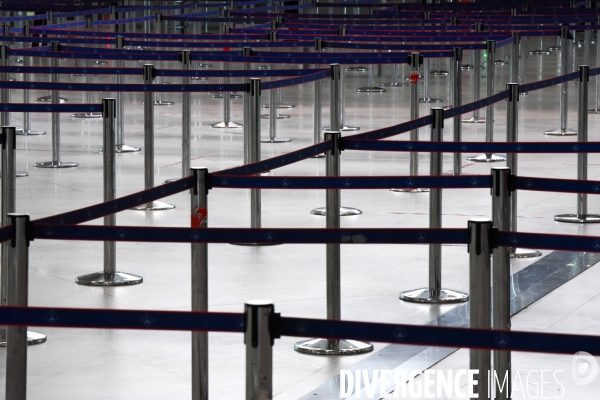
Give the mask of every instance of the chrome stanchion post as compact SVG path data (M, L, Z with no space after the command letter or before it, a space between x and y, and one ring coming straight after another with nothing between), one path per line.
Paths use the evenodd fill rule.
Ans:
M268 109L272 107L270 98L273 96L276 98L274 100L275 108L293 108L296 106L291 104L281 102L281 87L275 90L271 90L271 92L275 91L275 93L269 95L269 103L263 104L262 108ZM277 30L277 21L271 21L272 23L271 31L268 32L269 42L277 42L278 38ZM287 119L291 116L286 114L273 113L269 112L270 113L261 115L261 118L269 119L273 118L272 114L278 119ZM260 69L276 69L276 66L265 65L258 68ZM322 40L321 45L322 47Z
M275 338L279 338L279 314L274 312L274 306L272 302L268 300L253 300L245 302L245 329L244 336L246 364L246 400L268 400L272 399L273 387L273 357L272 348Z
M330 67L331 72L330 87L330 126L340 126L341 108L341 92L340 88L341 68L339 64L331 64ZM339 207L339 216L346 216L359 215L363 212L356 208L350 207ZM327 207L321 207L312 209L310 213L314 215L325 216L327 215Z
M277 90L271 89L269 92L269 137L261 139L261 142L266 143L284 143L291 142L291 139L285 138L278 138L277 135Z
M520 36L519 45L519 60L518 79L518 83L522 85L526 83L527 78L526 77L526 61L527 57L526 53L527 43L527 36ZM527 94L525 91L519 94L522 96Z
M199 311L204 312L208 311L208 252L207 243L191 242L191 275L192 311ZM208 331L192 331L192 400L208 400ZM195 177L195 184L191 192L191 228L198 229L203 229L207 227L207 196L210 185L208 169L203 167L194 167L187 171Z
M481 67L481 51L475 48L473 51L474 58L473 77L473 101L478 101L480 98ZM485 123L485 118L479 116L479 109L473 111L472 117L462 120L462 122L469 123ZM480 21L475 24L475 32L480 32L483 30ZM488 61L488 69L490 63Z
M458 47L453 47L453 55L451 63L451 75L453 78L452 83L453 87L452 92L452 107L457 107L462 105L462 73L461 69L462 57L462 48ZM456 115L453 119L453 140L458 143L462 141L462 134L461 115ZM453 160L453 175L459 175L462 173L462 166L461 153L454 153Z
M326 277L327 299L327 320L341 320L341 266L340 243L327 243L326 248ZM293 346L297 352L318 355L348 355L365 353L373 350L373 344L354 340L336 339L338 340L318 338L300 341ZM332 149L326 153L326 176L340 176L341 132L325 132L325 140L332 140ZM326 189L326 229L340 229L340 214L336 211L340 209L341 199L339 189ZM339 65L335 64L336 69L339 70Z
M584 60L583 65L585 65L589 66L591 61L590 46L591 48L591 33L592 33L590 29L586 29L584 32Z
M586 143L588 140L588 113L586 112L588 105L589 65L579 65L580 74L578 95L578 121L577 138L579 143ZM577 196L577 214L563 214L554 216L554 220L560 222L585 223L600 223L600 215L592 214L588 214L587 193L579 193ZM587 153L578 153L577 163L578 169L577 180L588 180L588 166Z
M470 219L468 225L469 237L468 241L469 263L469 290L471 299L470 304L470 329L490 329L492 321L491 310L491 241L492 221L484 219ZM476 399L489 399L490 376L488 372L491 371L491 350L470 349L470 370L478 370L477 385L474 389Z
M1 181L1 216L0 221L2 226L6 226L10 224L9 214L16 212L16 156L15 152L16 142L16 131L14 127L6 127L2 126L2 132L5 139L2 145L2 166L3 178ZM7 305L8 281L8 268L0 268L0 306ZM46 335L37 332L27 331L27 342L29 345L42 343L46 341ZM1 265L7 266L10 265L9 255L11 242L7 241L2 243L0 247L2 251ZM0 326L0 347L6 346L6 326Z
M115 146L115 150L117 153L138 152L142 149L138 147L127 146L124 142L125 114L124 107L125 109L124 95L122 91L116 92L117 110L116 118L117 124L117 133ZM115 45L116 49L124 49L124 36L115 36ZM123 85L125 76L124 74L117 74L116 76L117 84ZM116 60L116 68L124 68L124 60Z
M116 270L116 242L112 241L104 241L103 264L103 271L79 276L75 280L77 284L92 286L119 286L139 284L143 282L143 277L127 273L120 272ZM114 149L116 132L115 128L116 114L117 110L116 108L115 99L110 98L102 99L103 113L103 149ZM103 198L104 202L113 201L116 197L116 171L115 152L111 151L103 151L103 180L104 184L103 193ZM116 214L113 213L108 215L104 216L104 226L116 226Z
M492 297L493 313L492 326L494 330L503 330L507 331L511 330L510 315L510 251L508 247L499 246L492 249ZM508 231L510 227L510 208L509 203L511 194L515 192L512 186L511 169L504 167L502 168L492 168L491 174L492 184L492 220L494 227L501 231ZM499 382L503 382L506 376L506 384L496 388L496 399L511 399L511 351L492 350L493 357L494 373Z
M539 36L538 43L538 49L530 51L529 52L530 55L547 55L551 53L551 51L543 48L543 36Z
M368 68L368 82L367 86L356 89L357 92L374 93L379 93L386 92L386 89L379 87L375 85L375 64L370 64Z
M569 82L564 82L560 84L559 108L560 114L560 127L561 128L542 132L546 135L556 135L560 136L577 135L576 131L568 128L568 90ZM569 73L571 63L570 59L573 43L573 38L570 33L568 26L561 26L560 33L562 41L560 76Z
M507 100L507 137L506 141L514 143L518 141L518 112L519 90L519 84L515 83L510 83L505 86L509 92L509 96ZM517 205L518 191L514 190L511 194L510 199L510 231L517 232ZM538 250L518 248L510 247L510 256L513 258L527 258L538 257L542 255ZM513 174L518 175L518 153L507 153L507 166Z
M43 135L47 133L43 131L35 131L31 129L30 124L30 112L24 112L23 117L23 130L16 134L23 135ZM31 37L31 25L23 25L23 37ZM27 105L30 101L30 90L23 90L23 103ZM23 67L30 67L31 60L29 56L23 56ZM29 74L25 73L23 75L23 81L25 82L29 81ZM27 49L31 47L31 43L25 42L24 45Z
M431 243L429 246L429 287L422 288L401 292L399 298L402 300L421 303L448 303L465 302L470 298L467 294L457 291L442 288L441 280L442 276L442 272L441 243ZM442 189L436 188L430 190L429 209L429 229L440 229L442 226ZM433 117L433 122L431 126L431 142L441 142L443 139L443 124L444 108L431 108L431 114ZM431 153L430 160L430 175L435 176L442 176L443 153Z
M510 69L509 76L510 82L517 83L519 80L519 58L520 36L519 32L512 32L513 42L511 46L510 61Z
M8 66L8 54L9 46L5 45L0 45L0 66ZM5 104L10 103L10 92L8 88L0 89L0 102ZM7 111L2 111L0 114L0 126L6 126L10 125L10 113ZM8 73L2 72L0 75L0 80L4 81L8 81Z
M222 92L223 104L223 121L216 123L210 125L211 128L242 128L242 124L231 121L231 93L229 90L225 90ZM223 25L222 30L223 35L230 35L230 27L227 25ZM228 61L222 64L225 71L229 70L231 65ZM229 85L229 77L223 77L222 81L225 85Z
M422 54L414 52L410 55L408 63L411 71L410 88L410 120L416 120L419 116L419 99L418 101L419 89L420 72L423 61ZM409 152L409 167L411 176L418 176L418 152ZM396 192L401 192L420 193L429 192L429 189L425 188L406 188L398 189L392 188L391 191ZM410 131L410 141L419 141L419 132L417 128Z
M28 253L29 243L32 239L29 218L29 214L9 213L9 217L14 228L14 241L9 242L9 259L7 275L7 306L28 307ZM27 391L27 326L7 326L7 340L6 363L6 400L25 400Z
M322 142L321 129L322 105L322 80L314 80L314 98L313 121L313 126L314 138L313 143L316 144ZM322 38L314 38L314 47L317 52L322 50ZM316 158L321 158L326 156L323 154L319 154L313 157Z
M156 92L156 97L154 101L154 105L161 106L165 106L172 105L175 103L172 101L166 101L162 99L162 92ZM158 11L156 14L156 29L157 33L163 34L164 32L164 22L162 18L162 14ZM159 62L157 67L161 67L160 62ZM168 82L164 82L161 78L161 83L166 83Z
M154 187L154 106L156 104L152 101L153 95L153 91L144 91L144 173L145 189L147 190ZM136 210L145 210L150 211L174 209L175 206L165 202L159 201L153 201L134 208ZM145 85L152 85L156 74L156 68L151 64L144 64L143 69L143 79Z
M98 113L87 112L81 113L72 114L71 117L76 118L101 118L102 114ZM85 66L89 71L85 74L86 78L86 84L92 84L92 74L89 68L91 67L91 63L90 59L85 59ZM85 92L84 102L87 104L91 104L93 101L92 91L91 93L89 90ZM85 28L88 32L92 30L92 16L87 14L86 19L86 24Z
M430 75L431 77L430 68L430 59L427 57L425 57L423 67L423 98L419 99L419 103L438 103L442 101L441 99L434 99L430 97Z
M349 126L345 124L345 119L346 111L345 113L346 99L345 72L348 70L344 67L340 75L341 99L341 109L340 126L339 131L355 131L360 129L360 127L354 126ZM347 31L345 26L341 26L343 27L338 28L338 36L346 36ZM331 127L327 126L322 128L325 130L331 130Z
M52 161L35 163L33 167L48 168L69 168L78 167L78 163L68 162L64 162L60 160L60 112L52 112ZM52 104L60 104L59 90L52 90L51 92ZM60 44L57 42L52 42L51 44L53 52L60 52ZM52 57L52 67L55 71L59 66L58 57ZM58 83L59 80L57 72L51 74L51 79L52 83Z
M191 159L191 94L188 90L182 93L182 178L186 176L190 169ZM187 71L191 71L191 51L187 50L183 50L181 54L181 61L183 70ZM191 81L189 76L185 76L182 80L183 85L189 85Z
M495 63L494 63L496 51L496 43L493 39L486 41L487 66L486 87L486 96L491 98L495 93ZM485 119L486 127L486 142L493 143L494 108L494 104L491 104L486 107L486 115ZM505 161L507 157L490 153L480 155L466 158L468 161L479 162L498 162Z
M588 109L589 113L596 114L600 114L600 78L597 74L594 79L595 81L595 97L594 108L589 110ZM600 31L598 29L596 39L596 58L595 67L600 67ZM597 24L600 25L600 15L598 18Z

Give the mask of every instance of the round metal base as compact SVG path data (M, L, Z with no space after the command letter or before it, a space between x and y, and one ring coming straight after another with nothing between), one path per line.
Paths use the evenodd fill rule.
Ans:
M298 342L294 345L294 350L301 353L316 355L354 355L366 353L373 351L373 347L372 343L353 340L315 339L311 339Z
M222 122L216 123L209 125L212 128L242 128L243 126L244 125L235 122L229 121L231 122Z
M157 106L167 106L174 105L175 103L171 101L155 100L154 100L153 104Z
M43 97L35 98L34 101L39 102L50 102L52 101L51 96L41 96ZM59 97L59 101L60 103L64 103L68 101L68 99L61 97Z
M95 61L94 64L97 65L106 65L109 63L105 61L97 60L99 61Z
M398 189L393 188L389 191L396 192L416 193L426 193L430 191L430 189L426 188L409 188L411 189L406 188Z
M495 65L506 65L506 62L502 60L496 60L495 63Z
M384 83L380 84L380 86L385 87L399 87L408 86L408 84L407 83L391 82L389 83Z
M538 50L534 50L529 52L530 55L547 55L551 54L551 52L550 50L546 50L540 49Z
M447 76L449 75L449 71L436 69L437 70L434 70L430 71L430 74L436 76Z
M212 64L200 63L196 65L198 66L196 67L201 68L212 68Z
M289 109L294 108L295 108L295 105L293 104L282 102L278 102L277 104L277 108ZM264 104L260 107L268 109L271 106L268 104Z
M282 114L276 114L276 119L289 119L290 117L290 115ZM264 119L268 119L270 118L270 114L261 114L261 118Z
M470 118L462 120L463 123L485 123L485 117L470 117Z
M368 70L368 68L367 67L357 66L350 66L352 67L347 67L346 66L345 71L350 72L367 72Z
M27 331L27 344L30 345L34 345L43 343L47 341L47 336L44 334L36 332L31 331ZM0 347L6 347L6 331L1 331L0 334Z
M552 46L547 49L550 51L561 50L561 47L559 46Z
M29 136L30 135L35 136L40 135L44 135L47 133L44 131L34 131L30 129L25 130L17 131L17 135Z
M277 138L267 138L261 139L261 143L285 143L293 141L291 139L283 138L279 138L275 137Z
M421 303L453 303L466 302L469 298L468 294L448 289L442 289L438 292L431 290L428 288L421 288L400 293L399 299L406 301Z
M340 127L339 131L355 131L360 130L360 127L350 126L346 125L342 125L344 126ZM322 130L329 132L330 131L330 127L328 125L327 127L323 127Z
M20 177L25 177L29 176L28 172L22 171L16 171L15 173L15 177L19 178ZM0 170L0 178L2 177L2 173Z
M12 60L11 63L19 64L23 64L24 60L23 62L23 59L17 58L19 59Z
M546 135L565 136L570 136L577 135L577 133L575 130L569 129L568 128L564 130L562 129L558 129L546 131L542 132Z
M143 277L131 274L119 272L115 272L114 274L107 274L103 272L98 272L80 276L75 279L76 283L81 285L96 286L121 286L139 284L143 282Z
M268 65L262 65L257 68L260 70L267 70L272 68Z
M309 158L324 158L325 156L326 155L322 153L311 157Z
M195 76L190 78L192 79L190 80L195 80L206 81L210 79L206 77L201 77Z
M493 154L484 154L480 155L471 157L467 157L468 162L469 161L478 162L501 162L506 161L506 157L504 156Z
M542 253L536 250L530 249L528 249L516 248L510 255L511 258L533 258L542 256Z
M224 98L222 93L213 93L215 94L211 94L211 98L218 99ZM230 93L230 99L238 99L242 96L234 93Z
M463 64L461 67L462 70L470 70L474 68L474 66L470 64Z
M154 202L144 204L133 208L132 210L152 211L165 210L170 210L175 208L175 205L170 204L165 202L157 201L152 201Z
M101 118L102 116L102 114L96 113L81 113L79 114L72 114L71 117L74 118L81 118L85 119L92 118Z
M362 211L358 209L350 207L340 207L340 216L353 216L362 214ZM324 207L321 207L314 209L309 212L313 215L324 216L326 216L326 208Z
M386 89L383 89L379 87L362 87L355 90L358 92L375 93L379 93L386 92Z
M78 163L68 162L62 162L50 161L48 162L44 162L34 163L34 167L45 168L72 168L77 167L80 165Z
M600 215L588 214L582 217L576 214L562 214L554 216L554 220L558 222L581 223L600 223Z
M593 114L600 114L600 109L590 109L589 108L588 113Z
M422 98L418 100L420 101L418 102L423 103L438 103L443 101L441 99L423 98Z

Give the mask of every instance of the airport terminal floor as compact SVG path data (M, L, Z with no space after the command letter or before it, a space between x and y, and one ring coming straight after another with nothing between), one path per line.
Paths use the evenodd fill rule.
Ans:
M321 128L331 125L331 78L326 71L323 80L308 79L275 89L263 88L258 99L263 117L251 119L243 107L250 94L238 89L229 96L215 96L216 84L245 84L251 75L190 80L181 76L158 76L155 81L166 86L215 84L215 91L189 92L189 161L181 159L185 95L181 91L147 92L126 87L120 95L111 91L52 90L66 100L63 105L100 104L104 98L117 98L123 102L122 143L142 151L114 153L116 198L148 189L148 175L157 187L167 180L185 178L181 164L204 167L211 173L290 153L324 140L321 132L315 137L315 86L321 86ZM388 40L390 44L445 45L442 55L426 57L426 65L416 65L421 79L407 79L416 71L405 61L378 63L381 57L359 64L341 56L343 120L332 119L359 130L342 130L341 138L395 126L430 114L435 107L455 107L505 91L515 67L520 84L542 81L576 71L588 61L590 72L600 66L596 30L576 30L595 21L535 24L534 17L524 31L541 31L551 24L557 33L540 36L521 35L521 59L512 62L513 43L502 43L511 33L497 32L495 53L486 52L484 35L467 42L442 38ZM29 326L29 330L47 335L47 342L27 346L27 398L32 400L119 399L200 399L192 396L192 344L190 331ZM28 305L34 307L191 311L192 288L190 243L116 241L116 270L143 277L140 284L109 286L77 285L76 277L104 270L103 241L69 240L32 240L28 248ZM105 200L104 118L72 118L71 113L30 112L27 123L32 131L46 131L46 135L16 135L16 169L29 175L16 178L15 212L29 214L32 221L101 203ZM283 317L328 318L326 243L290 243L252 246L223 243L208 243L208 312L243 313L246 301L268 298ZM428 371L460 372L470 368L469 348L374 342L372 352L353 355L314 355L294 351L295 343L305 338L284 335L273 342L272 397L279 400L361 398L380 398L381 379L366 383L376 371L419 371L406 398L424 398ZM399 293L431 285L431 246L425 244L351 242L340 244L340 311L342 320L441 327L469 327L470 302L424 303L401 300ZM600 325L600 253L562 250L547 243L536 258L510 258L511 331L598 336ZM261 189L258 227L251 190L214 183L207 196L208 228L326 229L326 216L310 214L313 209L326 206L326 189ZM544 134L551 130L579 129L584 114L589 142L600 141L600 112L587 112L598 108L598 75L589 77L586 110L580 111L582 83L576 78L518 95L518 141L543 146L582 141L576 134ZM600 389L600 377L584 385L577 375L597 374L597 361L588 359L583 371L575 354L515 351L511 353L512 398L595 399ZM200 40L192 52L191 69L201 75L212 71L252 69L263 84L289 78L260 75L277 70L330 70L330 57L347 53L407 55L420 49L379 49L375 38L359 49L324 47L325 64L291 62L302 47L255 48L285 54L290 61L228 61L223 54L240 55L241 48L215 37L225 23L234 35L253 25L218 21L206 24L216 46ZM355 189L341 189L341 206L358 208L362 214L339 217L340 229L429 229L433 192L393 191L389 188ZM152 63L157 70L182 70L177 58L138 60L45 57L50 52L33 48L27 53L11 55L6 66L19 67L24 57L31 66L49 69L28 74L1 68L2 81L51 82L53 67L107 68L136 68L136 74L59 74L60 83L142 85L142 65ZM556 222L556 214L578 214L582 196L570 191L565 193L556 191L519 190L514 231L558 235L600 236L600 224ZM432 154L441 154L441 177L456 177L457 160L452 152L361 151L345 148L338 159L341 177L430 176ZM246 349L241 332L209 332L208 337L208 399L247 400ZM466 229L469 220L493 217L489 185L472 188L453 187L435 190L442 200L440 228ZM187 190L159 199L175 207L164 210L127 210L116 213L116 226L189 228L192 194ZM582 179L577 152L519 153L517 176L569 180ZM304 8L293 28L286 28L286 18L275 28L290 44L294 33L311 42L320 28L324 36L337 34L322 25L301 27L299 21L332 12L350 26L374 8L377 16L402 12L404 3L372 4L358 15L350 8L330 7ZM459 123L463 142L498 142L508 142L510 99L506 97L478 111L480 118L493 106L493 123ZM469 252L466 242L440 246L441 287L470 293ZM263 172L262 177L325 177L327 158L311 157ZM461 175L489 176L493 168L507 167L506 161L484 162L468 159L481 153L462 152L458 159ZM153 104L153 176L147 172L148 108L144 97L173 104ZM600 180L600 156L597 150L586 155L586 181ZM431 390L435 399L465 398L468 384L465 373L449 394ZM481 64L481 68L464 67L452 77L451 47L462 47L462 64ZM250 119L264 140L258 147L258 159L249 159ZM49 42L100 49L109 45L69 44L67 40L80 36L43 33ZM123 36L157 30L146 21L128 23ZM72 168L42 168L35 163L56 160L59 128L60 162L79 164ZM348 371L365 378L357 390L343 393ZM447 118L440 133L444 142L455 141L454 118ZM586 214L600 214L600 197L588 194ZM429 142L434 130L429 121L417 129L419 141ZM279 107L273 128L270 97L280 95L276 100L294 107ZM48 89L29 89L31 104L51 104L33 101L49 94ZM10 112L10 124L21 128L26 121L23 112ZM462 3L443 2L421 9L434 14L436 5L446 11ZM205 23L198 16L184 27L200 33ZM409 141L408 128L381 141ZM22 103L22 86L10 89L10 102ZM175 35L178 21L168 21L160 32ZM440 99L436 102L411 102L411 90L418 88L418 98ZM456 75L460 75L461 104L454 101ZM210 127L217 122L239 122L240 127ZM3 378L12 367L0 361L0 374ZM560 28L571 24L561 48ZM168 45L177 54L186 49L174 41ZM113 26L99 25L95 31L114 33ZM79 225L104 225L103 217ZM385 392L394 397L394 384L387 382ZM1 378L0 396L10 396ZM130 18L147 16L146 11L131 12ZM194 58L194 51L219 53ZM249 47L269 40L247 39ZM83 21L76 16L56 23ZM481 7L494 10L494 3L483 2ZM4 11L2 17L27 15ZM5 360L7 347L1 347L0 359ZM397 24L416 25L399 17ZM131 1L123 6L147 6ZM306 54L314 54L313 46L308 44ZM177 10L180 16L197 11ZM480 80L476 99L474 81ZM11 50L26 45L14 42ZM362 87L386 89L358 91ZM136 45L128 51L145 51Z

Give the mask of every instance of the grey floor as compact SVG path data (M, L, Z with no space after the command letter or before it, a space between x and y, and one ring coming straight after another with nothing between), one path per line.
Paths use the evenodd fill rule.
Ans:
M30 400L191 398L190 333L182 333L42 328L49 341L28 349L28 393ZM190 245L168 244L120 243L117 247L117 269L145 277L142 285L107 289L75 285L74 277L102 269L102 244L97 242L36 240L30 247L30 306L178 310L190 310ZM261 247L210 245L209 249L210 311L242 312L244 301L255 298L270 298L282 315L325 318L325 245L288 245ZM414 304L398 301L400 291L421 287L427 284L427 247L402 245L343 245L342 250L342 317L349 320L425 324L457 307ZM17 138L17 167L31 175L17 180L17 211L29 213L34 219L87 206L102 201L101 120L77 120L62 114L61 119L62 160L78 162L79 168L61 170L35 169L34 162L51 160L51 135ZM539 292L541 298L514 316L512 329L597 335L599 326L600 270L585 267L578 276L549 293ZM374 368L390 346L376 342L374 354L345 357L320 357L294 353L295 338L287 337L277 340L274 349L274 397L282 400L304 398L339 399L334 382L341 371L363 362ZM361 208L363 215L342 218L342 227L428 227L428 194L392 193L386 190L349 190L342 193L342 205ZM192 95L192 163L216 171L242 164L243 153L242 130L211 129L208 125L222 120L222 101L203 93ZM366 84L366 73L346 74L346 124L360 126L360 133L405 122L409 115L409 88L390 88L382 94L357 93L355 89ZM552 216L577 211L575 194L524 192L519 193L519 231L599 236L600 226L557 223ZM244 346L241 334L210 334L210 398L236 400L244 398ZM263 195L263 227L325 227L325 218L311 215L309 210L325 204L324 191L264 190ZM181 95L165 94L176 105L155 108L155 184L181 176ZM297 105L294 109L281 111L292 118L278 121L278 135L293 139L289 144L262 144L263 159L310 145L313 139L313 84L307 84L283 89L283 100ZM540 382L539 370L563 370L562 387L545 385L545 395L570 399L597 399L600 382L578 387L571 379L571 356L514 353L513 370L523 376L531 372L528 387ZM571 142L575 137L547 137L541 132L559 126L558 105L559 87L554 86L520 98L519 140L530 142ZM471 217L491 216L490 190L444 190L443 226L464 228ZM345 151L342 155L342 175L408 175L408 154ZM210 227L249 227L249 190L217 189L209 192ZM158 226L189 226L190 195L183 193L165 199L177 209L157 212L125 211L116 218L119 225ZM576 179L576 155L520 155L519 175ZM468 287L468 255L465 246L443 246L443 286L465 292ZM117 155L117 196L143 190L143 153ZM125 141L127 145L144 147L142 94L126 92ZM557 76L559 53L527 57L527 82ZM324 175L324 159L311 159L272 171L270 175ZM468 369L468 350L462 349L442 360L435 369ZM506 105L502 101L495 106L495 141L506 141ZM464 141L484 141L485 124L463 124ZM445 99L440 105L447 105L448 78L432 78L431 96ZM576 128L577 85L569 84L569 127ZM491 167L505 164L470 164L463 155L464 174L488 174ZM50 114L33 114L31 128L51 131ZM472 100L472 71L463 71L463 101ZM599 140L600 116L589 114L589 140ZM589 177L596 180L600 173L600 155L589 155ZM497 66L496 87L502 89L508 80L509 66ZM242 100L232 100L232 120L242 122ZM540 259L514 260L514 272L522 270ZM420 174L428 174L429 156L423 153L419 158ZM61 93L72 103L84 102L82 92ZM328 90L323 90L323 124L328 122ZM589 196L589 212L600 212L600 202L596 196ZM449 354L428 349L432 365ZM389 81L391 68L386 65L376 83ZM445 154L443 171L452 172L452 156ZM452 140L451 122L444 129L445 140ZM590 86L590 108L594 108L594 79ZM583 61L583 49L576 49L576 65ZM13 102L21 102L21 91L12 92ZM268 134L268 120L262 120L263 137ZM421 140L429 138L429 129L420 129ZM429 105L420 105L421 116L429 113ZM94 93L95 102L111 94ZM21 124L21 115L12 115L13 123ZM508 49L499 50L499 59L509 54ZM396 362L393 358L384 364L387 369ZM81 83L85 78L63 77ZM106 82L108 78L94 77L95 82ZM406 141L408 133L393 139ZM165 68L178 68L175 64L164 63ZM4 375L6 366L0 362L0 370ZM126 80L141 83L141 77ZM543 45L554 45L553 37ZM32 97L47 94L33 91Z

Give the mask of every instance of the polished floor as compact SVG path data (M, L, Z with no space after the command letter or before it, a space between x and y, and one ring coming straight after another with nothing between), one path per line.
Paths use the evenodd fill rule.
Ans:
M48 342L28 348L28 398L49 400L94 399L187 399L191 398L190 333L43 328ZM30 247L30 306L178 310L190 310L190 245L129 243L117 244L117 269L145 277L142 285L113 288L84 287L73 283L76 276L102 269L102 244L94 242L36 240ZM325 245L288 245L261 247L209 245L209 310L242 312L245 300L268 297L282 315L325 318ZM362 245L342 246L342 318L350 320L426 324L462 306L433 306L401 302L398 293L427 284L427 246ZM17 138L17 167L30 175L17 180L17 211L29 213L35 219L101 202L102 194L101 120L77 120L61 115L61 160L79 162L79 168L55 170L33 168L35 162L51 160L51 135ZM375 352L360 356L326 357L297 354L293 349L296 338L277 339L274 350L274 393L276 399L339 399L339 371L357 366L393 369L420 353L422 368L451 369L468 368L468 350L453 351L429 349L392 351L386 343L375 343ZM512 329L597 335L599 326L600 272L593 262L553 286L537 286L535 301L514 316ZM428 194L393 193L386 190L349 190L342 193L342 205L361 208L363 215L342 218L342 227L428 227ZM222 101L204 93L192 95L192 163L216 171L242 164L243 143L240 129L213 129L208 125L222 120ZM346 124L360 126L360 133L409 120L409 88L388 88L386 93L357 93L354 89L367 84L367 74L350 72L346 76ZM553 215L576 212L575 194L519 192L519 231L600 236L600 225L580 225L554 222ZM239 334L210 334L210 399L244 400L245 396L243 337ZM311 215L309 210L325 204L324 191L264 190L262 208L263 227L325 227L325 218ZM263 159L310 145L313 139L313 84L284 88L283 99L297 107L279 111L292 117L278 121L278 136L293 139L290 143L261 145ZM181 176L181 95L163 94L174 106L155 107L155 183ZM513 356L513 372L519 371L521 378L529 373L530 394L514 398L531 398L541 369L564 370L560 387L547 384L543 393L550 398L597 399L600 380L586 386L575 385L571 377L571 357L517 352ZM549 143L574 141L574 137L543 136L542 131L558 127L558 86L523 95L520 102L519 129L520 141ZM489 189L444 190L443 226L464 228L471 217L491 216ZM342 155L342 175L408 175L408 154L345 151ZM249 190L215 189L209 193L210 227L249 227ZM171 211L125 211L117 216L118 225L159 226L189 226L190 195L182 193L164 200L177 206ZM576 156L552 154L519 156L519 175L576 179ZM443 286L465 292L468 288L468 255L465 246L443 246ZM143 152L117 155L117 196L143 190ZM142 94L126 93L125 144L144 147ZM559 52L548 55L527 57L527 82L557 76ZM324 175L324 159L310 159L270 172L274 175ZM495 140L506 141L506 106L504 102L496 104ZM514 273L531 268L543 282L543 259L514 260ZM431 78L431 96L445 100L437 105L447 105L448 78ZM485 124L463 124L464 141L484 141ZM505 164L469 163L463 155L464 174L488 174L491 167ZM569 84L569 127L576 128L577 86ZM51 131L49 113L32 115L32 129ZM472 100L472 71L463 71L463 102ZM600 115L589 114L589 140L599 140ZM600 173L600 155L589 155L589 179L597 179ZM508 80L508 65L497 66L496 88L501 89ZM233 99L232 120L242 122L242 101ZM429 155L420 153L420 174L428 174ZM589 196L589 211L600 213L600 200L595 196ZM83 102L82 92L61 93L73 103ZM323 122L328 121L328 90L323 90ZM389 82L391 69L385 66L376 83ZM444 155L444 171L452 173L452 156ZM443 131L446 140L453 138L450 120ZM595 101L593 79L590 85L590 109ZM432 104L422 104L419 113L426 116ZM583 49L576 48L576 65L583 59ZM560 254L567 268L573 264L568 255ZM13 91L13 102L21 102L21 92ZM262 120L263 137L268 133L268 120ZM421 140L429 137L429 129L420 129ZM95 102L112 94L95 93ZM22 115L13 115L13 123L20 124ZM499 59L509 54L508 49L499 50ZM556 257L556 253L544 251L544 257ZM553 37L544 42L544 46L554 45ZM67 77L76 83L86 78ZM534 50L537 41L527 44ZM2 375L7 367L0 362Z

